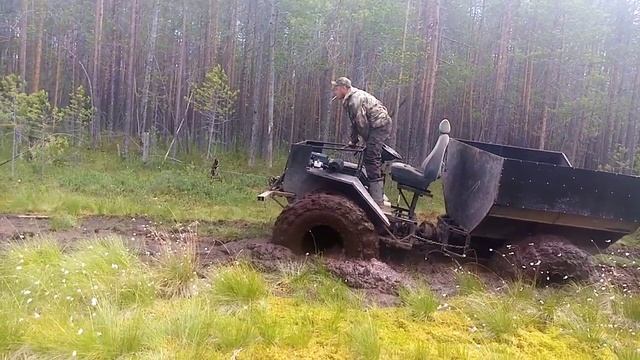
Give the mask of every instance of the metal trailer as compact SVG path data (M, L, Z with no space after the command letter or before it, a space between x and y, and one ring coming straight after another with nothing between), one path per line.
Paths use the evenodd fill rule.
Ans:
M640 225L640 177L574 168L564 153L461 140L452 140L448 146L442 176L446 213L455 223L468 232L474 245L489 244L520 239L539 233L558 235L568 239L581 248L605 248L626 235L635 232Z

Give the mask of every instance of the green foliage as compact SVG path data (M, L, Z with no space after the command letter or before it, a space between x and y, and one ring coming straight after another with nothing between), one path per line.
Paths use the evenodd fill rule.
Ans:
M215 221L216 226L208 226L206 230L212 233L234 237L240 236L239 231L246 227L254 232L256 236L265 234L280 208L276 203L257 204L254 195L264 190L268 177L274 174L276 170L256 169L247 169L244 159L234 154L219 154L221 174L221 181L211 181L208 175L208 165L200 161L186 164L167 164L151 163L145 166L136 161L121 161L114 153L74 152L74 161L67 161L72 154L64 155L63 160L55 164L45 164L36 168L21 162L16 163L20 178L12 179L8 171L0 171L0 191L5 195L0 198L0 212L19 213L30 212L58 216L108 215L147 216L160 221L183 221L204 220ZM239 223L225 225L219 220L233 220Z
M91 104L91 99L85 90L83 86L78 86L70 95L69 104L65 107L59 110L57 115L59 121L82 124L80 125L84 126L88 125L94 115L94 110Z
M618 359L619 360L640 360L640 350L633 343L632 345L621 347L616 348L614 352Z
M24 83L17 75L8 75L0 79L0 127L9 127L13 132L13 152L12 156L17 156L24 153L29 155L28 158L33 158L33 152L49 139L49 134L52 128L52 115L47 93L42 90L29 94L24 92Z
M606 322L604 314L599 304L593 301L585 301L569 304L558 310L554 322L567 330L574 337L583 342L598 344L603 342L606 332L603 326Z
M303 302L315 302L332 307L338 311L340 311L361 305L361 299L358 298L345 283L331 275L325 268L318 264L308 263L299 264L291 263L286 263L279 266L283 276L281 284L287 292L291 294Z
M193 89L193 99L196 110L202 113L212 121L216 121L217 118L221 122L226 117L232 113L238 92L231 89L229 84L229 80L225 72L220 65L217 65L207 72L203 81Z
M51 230L55 231L68 230L75 227L77 224L77 220L73 215L64 214L59 216L55 216L50 219L49 223Z
M213 295L216 300L222 303L233 304L231 303L251 304L263 298L267 295L267 287L262 275L257 272L249 266L244 264L223 268L214 269L212 288Z
M24 92L25 83L16 75L12 74L0 78L0 122L18 128L23 135L30 138L35 138L38 134L45 126L50 117L51 110L48 100L48 94L44 91L40 91L30 94Z
M448 298L448 305L436 312L424 311L425 306L418 306L419 312L409 311L404 307L365 307L360 303L347 309L335 305L344 295L317 297L311 297L324 282L340 290L338 283L312 263L283 264L281 272L266 277L244 264L212 269L211 292L192 293L189 297L156 297L155 293L163 293L157 280L163 268L144 264L119 239L109 238L82 242L63 252L59 245L47 239L11 245L0 251L0 356L11 358L90 358L94 359L137 358L217 359L238 356L249 358L324 358L401 359L570 358L637 358L636 319L624 315L622 303L632 298L620 298L602 288L535 289L518 284L501 296L480 291ZM430 297L422 290L413 290L411 294L404 293L402 299ZM167 254L181 259L181 252Z
M88 133L87 129L91 121L96 114L92 104L90 96L86 93L83 86L79 86L71 93L68 105L60 109L56 109L55 114L55 129L64 130L71 138L73 144L81 143L87 140Z
M484 329L489 336L497 338L504 338L514 334L517 330L535 326L539 315L539 310L530 301L534 299L521 299L517 297L507 296L496 296L475 294L469 297L465 303L464 310L476 323L478 327Z
M630 296L622 299L622 309L624 316L630 320L640 323L640 297L636 296Z
M207 72L203 81L193 89L193 99L195 109L207 118L208 126L208 136L207 159L211 154L211 150L212 144L217 143L216 139L219 135L221 130L221 125L228 121L229 117L233 112L238 92L231 89L227 75L220 65L217 65Z
M350 348L354 356L354 358L368 360L376 360L380 358L381 350L379 335L374 323L370 320L366 321L363 321L352 326L348 334Z
M612 152L610 156L609 162L601 166L601 170L609 172L622 173L626 169L628 169L630 164L627 160L627 156L628 150L621 145L617 145Z
M415 318L421 320L428 320L441 304L438 299L426 285L421 285L414 289L405 288L400 291L400 297L403 303Z
M477 292L481 292L486 290L486 287L483 281L475 274L468 271L460 271L456 273L457 282L458 280L459 293L465 295L471 294Z
M196 253L196 245L193 240L189 240L184 244L172 246L167 244L164 245L164 249L158 260L157 285L166 296L186 296L197 292L197 288L194 283L198 276L199 265Z

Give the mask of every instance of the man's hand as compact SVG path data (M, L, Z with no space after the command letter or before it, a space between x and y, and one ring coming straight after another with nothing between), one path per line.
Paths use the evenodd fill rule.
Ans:
M349 149L350 148L353 148L357 147L357 143L355 143L352 141L351 140L348 144Z

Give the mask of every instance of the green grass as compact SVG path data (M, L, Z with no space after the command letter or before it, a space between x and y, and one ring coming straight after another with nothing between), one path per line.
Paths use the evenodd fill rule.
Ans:
M571 287L558 290L535 288L518 283L500 295L479 291L441 299L424 286L402 292L400 306L382 308L364 304L359 295L331 276L318 263L284 264L279 272L264 275L244 263L209 268L194 280L202 291L192 292L178 291L164 297L166 284L159 281L163 274L184 272L174 268L185 256L181 251L167 252L165 260L146 265L117 238L89 240L67 250L48 240L14 244L0 251L0 358L67 358L110 359L114 358L171 359L269 358L454 359L518 358L633 359L637 356L637 298L602 289Z
M533 328L537 325L540 314L540 309L532 303L531 299L523 298L511 295L502 295L504 296L476 293L467 297L463 309L474 322L476 328L485 331L487 335L499 340L513 335L520 330Z
M350 350L356 359L375 360L380 358L381 348L379 335L375 324L369 319L353 325L348 334L350 343Z
M74 216L67 214L63 214L61 215L52 217L49 222L50 223L50 227L52 231L57 231L68 230L73 228L77 226L77 220Z
M208 163L196 159L188 163L157 162L144 166L138 159L122 160L107 152L79 152L67 162L55 165L42 165L20 161L17 165L17 176L11 179L9 171L0 171L0 191L4 194L0 199L0 213L34 213L54 215L54 222L64 228L71 226L70 219L78 216L95 215L146 216L157 220L172 221L212 220L239 221L248 223L250 228L263 229L265 224L270 224L277 214L279 207L269 202L264 204L255 201L256 195L266 189L269 176L275 175L282 171L282 161L278 161L270 171L261 167L248 168L244 159L232 154L220 155L221 179L213 182L208 176Z
M482 292L486 290L486 287L483 281L475 274L471 272L463 270L456 272L456 277L458 284L458 290L460 294L464 295L468 295L477 292Z
M616 255L608 254L597 254L593 256L596 263L609 266L616 267L630 267L636 265L638 260L633 258L624 257Z
M163 251L157 260L157 285L163 295L170 297L180 295L185 296L197 292L197 287L195 283L198 277L199 265L196 253L195 245L193 241L188 241L186 244L176 245L172 247L168 245L164 245Z
M628 296L623 298L621 302L622 304L622 312L625 317L630 320L640 323L640 298L636 297L632 297Z
M399 295L403 303L407 308L413 317L419 320L428 320L431 316L438 308L440 305L439 301L435 295L424 285L421 285L414 289L408 289L406 288L401 290Z
M213 296L217 301L228 304L232 304L236 303L243 304L250 304L264 298L267 294L267 288L262 275L248 265L241 264L235 266L213 269L212 274L213 279L212 288Z

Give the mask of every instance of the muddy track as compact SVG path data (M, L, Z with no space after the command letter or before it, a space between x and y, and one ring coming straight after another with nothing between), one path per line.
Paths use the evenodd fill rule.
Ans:
M230 241L205 235L198 235L195 227L209 224L204 223L180 224L165 224L142 218L96 216L79 219L75 228L53 231L47 217L0 215L0 246L39 237L48 238L59 242L63 247L72 248L80 241L101 237L116 236L124 238L129 246L144 259L151 259L162 253L167 247L179 247L192 243L201 263L205 266L227 263L242 259L249 261L265 271L276 271L282 263L308 261L308 257L293 254L289 249L272 243L266 238L245 239ZM397 302L397 291L404 286L411 286L419 281L426 281L434 291L442 296L454 295L458 290L458 272L463 271L474 272L484 283L489 291L501 291L507 283L486 266L471 260L463 261L445 256L437 252L427 254L415 252L392 251L387 249L382 251L379 260L355 260L336 257L320 259L333 274L342 279L350 286L364 292L377 303L390 304ZM595 267L589 281L594 284L612 284L623 291L640 292L640 251L634 249L613 247L606 253L629 258L629 265L624 267L600 264ZM233 226L243 228L242 222L232 222ZM223 223L217 222L211 224L218 225Z

